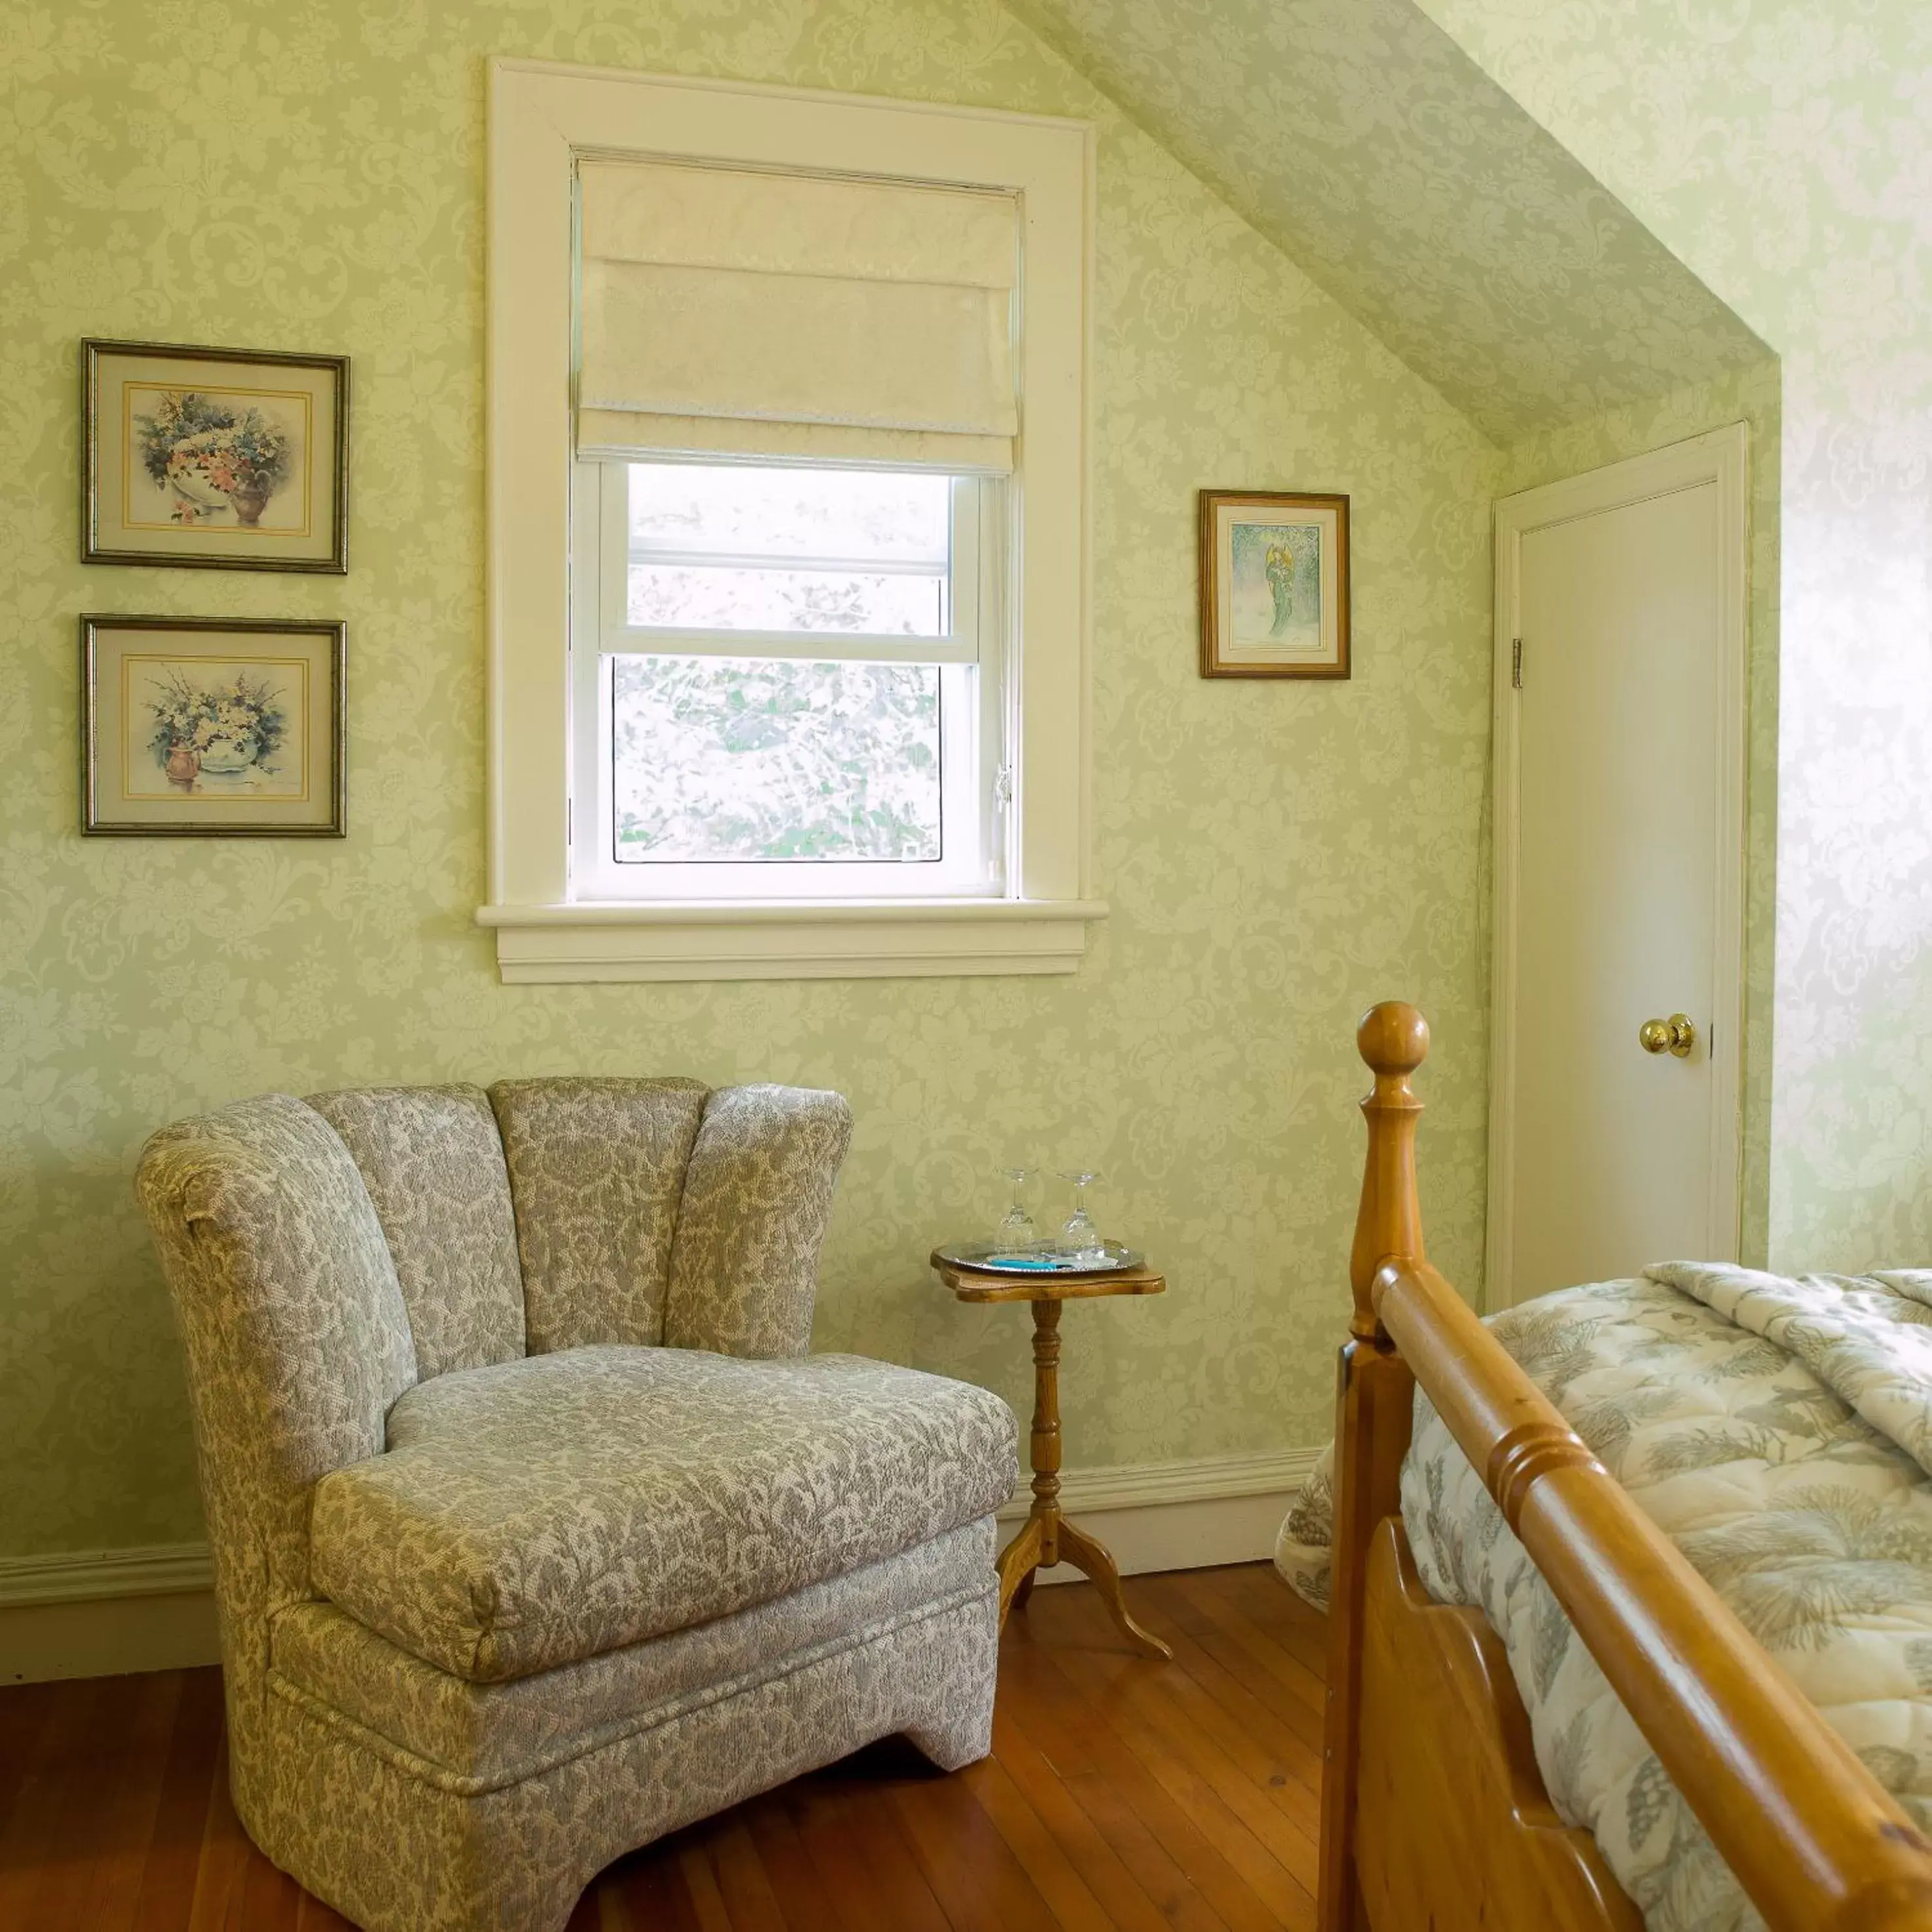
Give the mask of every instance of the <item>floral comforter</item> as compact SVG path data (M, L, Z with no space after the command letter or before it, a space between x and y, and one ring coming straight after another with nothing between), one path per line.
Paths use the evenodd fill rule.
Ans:
M1728 1266L1668 1264L1641 1278L1564 1290L1495 1317L1491 1329L1630 1493L1676 1542L1922 1829L1932 1826L1932 1270L1789 1279ZM1414 1441L1402 1475L1402 1513L1422 1580L1437 1600L1480 1607L1505 1642L1550 1798L1566 1821L1588 1828L1652 1932L1744 1932L1762 1922L1617 1700L1431 1406L1418 1391ZM1283 1524L1276 1563L1301 1594L1325 1607L1330 1492L1326 1457Z

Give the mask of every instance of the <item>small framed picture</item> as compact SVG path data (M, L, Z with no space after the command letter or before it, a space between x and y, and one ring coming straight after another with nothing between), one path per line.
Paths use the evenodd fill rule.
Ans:
M346 626L340 622L87 615L80 620L82 691L82 831L92 836L341 836L345 833Z
M82 561L345 574L346 568L349 370L347 358L91 340L82 343Z
M1202 490L1199 494L1201 674L1204 677L1289 677L1346 680L1350 676L1348 496L1342 495Z

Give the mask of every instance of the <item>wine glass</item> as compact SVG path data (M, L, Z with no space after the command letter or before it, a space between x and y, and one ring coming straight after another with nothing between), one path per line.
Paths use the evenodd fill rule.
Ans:
M1086 1190L1102 1178L1099 1172L1085 1168L1061 1172L1060 1177L1072 1186L1074 1195L1073 1210L1060 1230L1058 1246L1060 1252L1095 1266L1105 1261L1105 1246L1098 1228L1086 1205Z
M1011 1166L1000 1171L1011 1186L1011 1203L994 1233L994 1246L1002 1252L1018 1252L1034 1246L1038 1239L1036 1225L1025 1204L1025 1192L1039 1171L1022 1166Z

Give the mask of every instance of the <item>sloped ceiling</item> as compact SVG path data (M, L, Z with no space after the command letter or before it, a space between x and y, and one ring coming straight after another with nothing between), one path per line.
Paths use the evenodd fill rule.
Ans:
M1603 412L1768 355L1762 343L1408 0L1008 0L1011 8L1498 443Z

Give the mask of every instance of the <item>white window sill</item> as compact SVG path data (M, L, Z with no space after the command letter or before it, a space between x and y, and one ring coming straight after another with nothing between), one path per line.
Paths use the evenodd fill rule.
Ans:
M483 906L477 922L496 930L500 976L504 983L928 976L1069 974L1077 970L1086 948L1088 923L1107 916L1104 902L954 898L892 901L610 903Z

